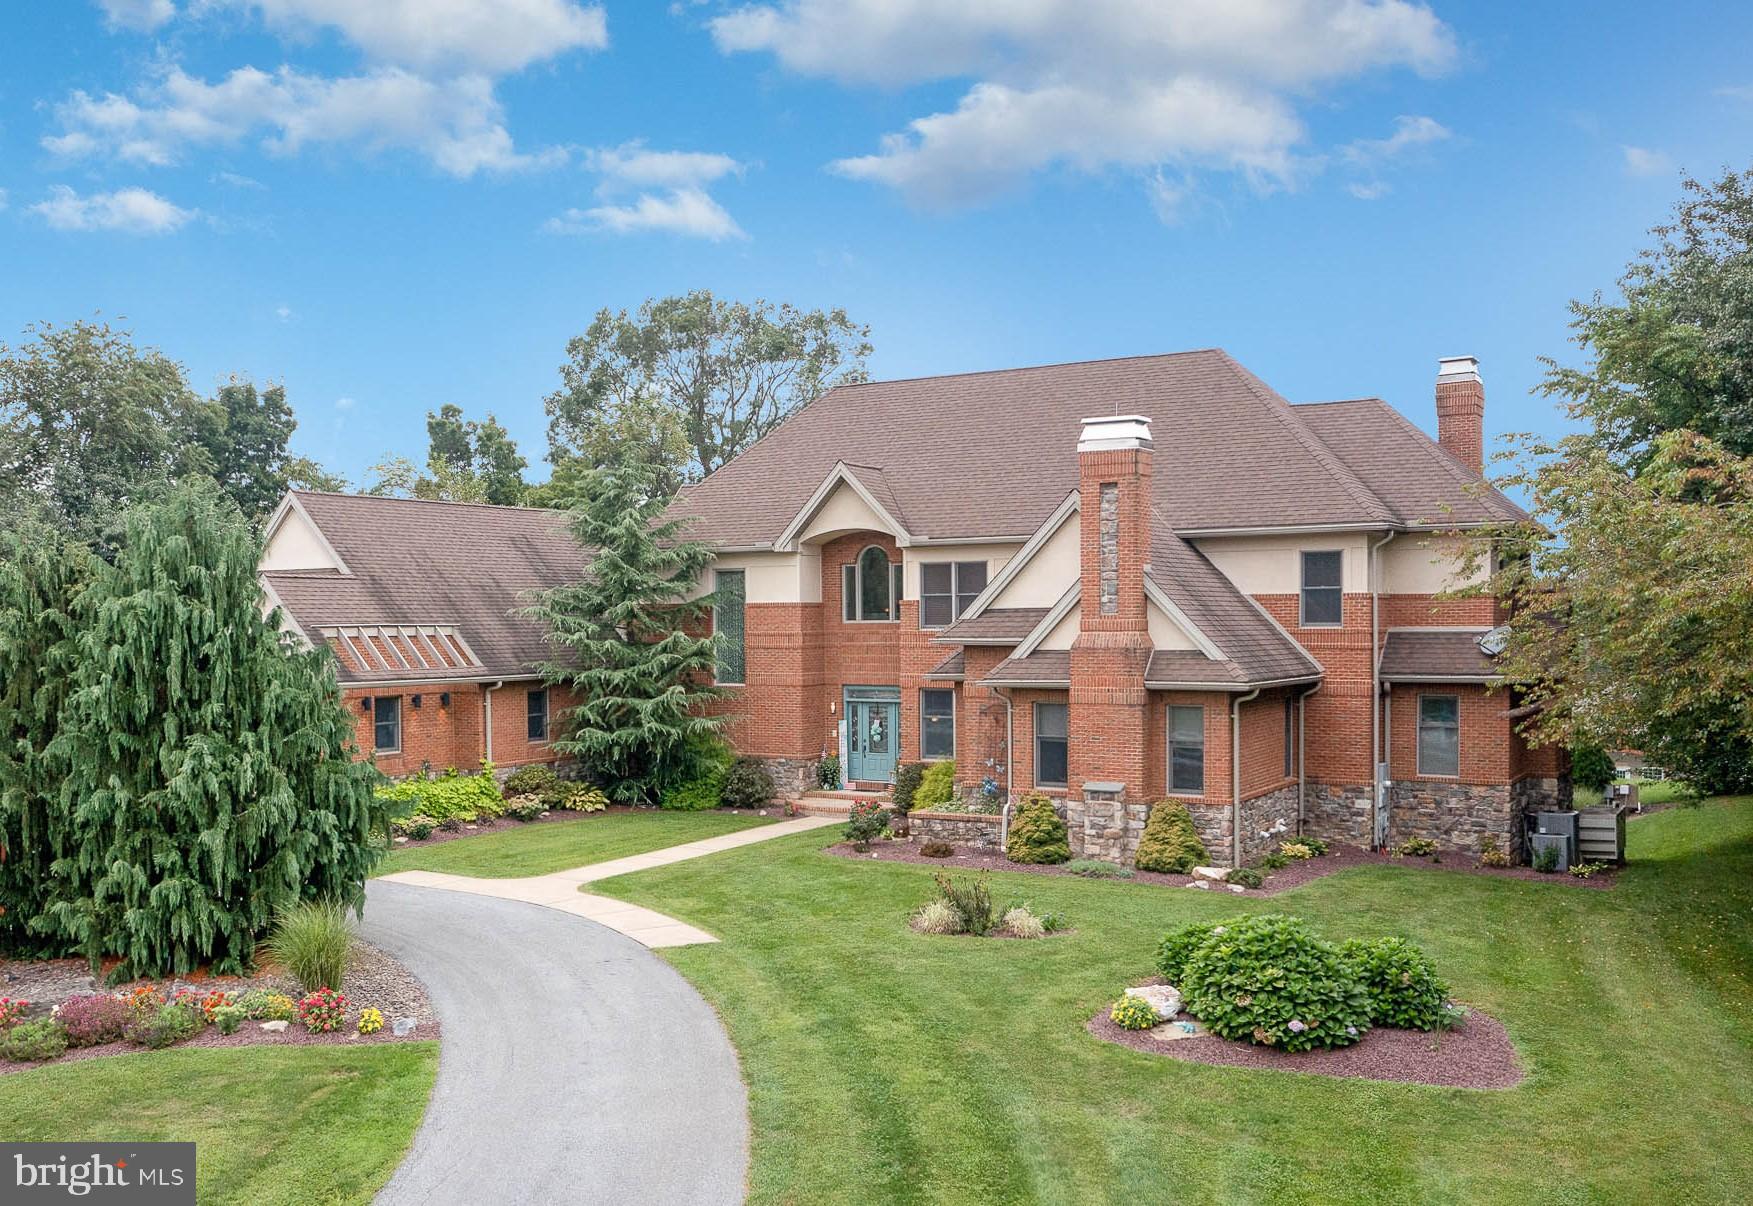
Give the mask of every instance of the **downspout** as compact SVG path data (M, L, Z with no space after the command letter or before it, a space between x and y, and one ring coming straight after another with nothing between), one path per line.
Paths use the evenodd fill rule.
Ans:
M1306 700L1320 690L1324 683L1319 681L1299 694L1297 702L1297 742L1298 800L1297 831L1298 837L1303 836L1306 812Z
M1012 695L1010 688L1003 688L1001 693L1006 705L1005 785L1005 798L1001 815L1000 851L1007 848L1008 826L1012 806L1013 792L1013 762L1014 720Z
M1379 587L1377 571L1377 553L1398 535L1398 531L1390 531L1384 538L1367 546L1366 569L1371 597L1371 739L1370 762L1372 813L1371 846L1375 847L1377 831L1385 832L1382 813L1387 804L1382 794L1378 770L1381 760L1381 705L1379 611Z
M1233 868L1241 868L1242 839L1241 826L1242 814L1240 760L1240 740L1239 719L1241 705L1254 699L1262 693L1259 687L1232 699L1231 710L1232 818L1232 855L1231 864Z
M492 715L491 692L505 685L502 678L491 683L483 683L483 690L484 761L491 763L493 759Z

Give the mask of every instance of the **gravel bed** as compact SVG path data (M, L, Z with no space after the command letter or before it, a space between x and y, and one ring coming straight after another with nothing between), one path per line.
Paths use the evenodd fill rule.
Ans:
M1553 883L1600 890L1612 888L1617 872L1613 868L1584 880L1561 873L1540 873L1529 867L1492 868L1476 866L1470 855L1453 851L1442 852L1442 861L1382 854L1338 843L1331 844L1327 855L1293 862L1269 874L1262 888L1237 890L1236 885L1198 880L1193 876L1136 871L1130 879L1106 879L1097 882L1134 883L1182 887L1196 883L1210 883L1210 891L1248 897L1271 896L1350 867L1385 865ZM826 854L853 859L888 861L968 870L1053 875L1073 875L1061 865L1013 864L994 848L955 845L953 857L931 859L919 853L917 839L874 840L869 851L860 853L847 841L827 847Z
M1087 1024L1089 1032L1100 1039L1144 1052L1192 1063L1297 1072L1333 1077L1417 1083L1436 1086L1478 1089L1508 1089L1520 1084L1525 1075L1510 1039L1499 1021L1475 1010L1453 1030L1432 1032L1375 1028L1350 1047L1294 1053L1208 1034L1171 1040L1157 1037L1163 1026L1143 1031L1128 1031L1111 1022L1106 1007ZM1184 1012L1177 1018L1191 1021Z

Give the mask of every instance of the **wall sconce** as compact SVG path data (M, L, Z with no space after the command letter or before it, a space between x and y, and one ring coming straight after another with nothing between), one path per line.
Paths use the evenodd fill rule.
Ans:
M415 710L419 710L422 706L422 695L418 694L414 694L411 700L412 706Z
M440 694L439 699L440 707L446 709L450 708L451 698L451 694L447 691Z
M364 697L360 703L360 708L362 712L368 714L372 712L373 708L373 701L372 697Z

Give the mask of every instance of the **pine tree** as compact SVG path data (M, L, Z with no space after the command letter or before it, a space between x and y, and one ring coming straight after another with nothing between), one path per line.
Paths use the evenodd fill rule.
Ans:
M352 759L352 719L342 707L327 654L290 648L273 617L261 615L254 540L243 517L210 483L194 482L129 513L114 565L95 564L92 579L71 602L69 647L52 645L39 680L65 655L67 692L42 759L45 771L60 778L43 812L55 859L35 898L19 902L31 931L66 953L120 957L117 977L183 973L204 962L220 973L244 970L279 907L301 899L359 901L388 819L373 793L376 770ZM35 568L36 592L51 595L57 580Z
M589 569L581 581L541 593L525 613L546 623L557 657L539 667L547 683L566 686L580 702L562 715L555 750L578 757L614 798L628 803L654 803L669 786L686 779L722 721L706 714L704 705L720 694L707 684L717 664L715 638L692 635L709 613L712 598L687 599L689 591L711 565L714 556L706 545L681 539L682 521L660 519L666 500L653 497L642 470L626 467L616 470L592 470L583 475L571 525L574 536L590 556Z
M1059 817L1050 798L1040 793L1031 793L1019 803L1009 829L1006 845L1006 857L1013 862L1029 864L1055 864L1067 862L1071 856L1066 822Z
M1153 805L1135 855L1135 865L1139 870L1184 875L1205 862L1208 855L1186 806L1180 802L1164 799Z

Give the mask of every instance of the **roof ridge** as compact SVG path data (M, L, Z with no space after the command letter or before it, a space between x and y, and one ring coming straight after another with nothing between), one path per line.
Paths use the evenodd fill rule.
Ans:
M1280 423L1338 483L1371 518L1396 523L1399 517L1346 466L1294 414L1290 403L1227 353L1220 351L1225 361L1238 374L1244 385Z
M303 497L325 497L376 502L409 503L450 507L466 507L517 512L534 515L543 513L563 517L567 512L557 508L485 503L440 499L427 499L346 491L318 491L298 489L290 489L289 493Z
M920 374L904 377L886 378L844 383L826 392L823 396L844 389L855 389L867 386L902 384L908 382L1027 373L1053 369L1144 360L1162 360L1214 354L1229 356L1221 347L1206 347L1169 352L1148 353L1078 359L993 369L969 370L960 372Z

